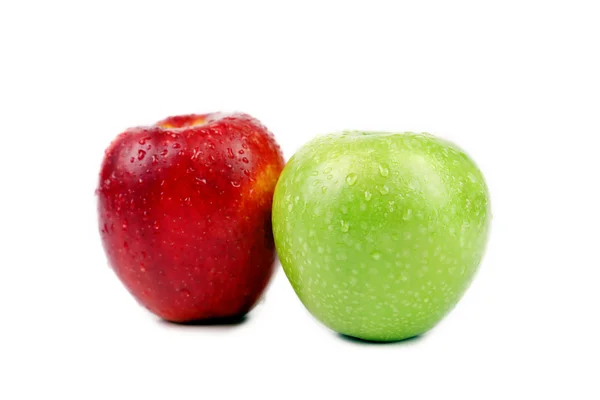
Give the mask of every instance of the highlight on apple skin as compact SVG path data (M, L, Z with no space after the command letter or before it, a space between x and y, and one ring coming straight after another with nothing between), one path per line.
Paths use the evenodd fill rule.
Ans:
M273 273L275 254L271 224L271 211L273 191L284 164L282 153L272 134L254 118L242 113L224 113L170 117L152 126L130 128L118 136L106 150L101 169L97 191L100 234L109 263L128 291L146 308L163 319L175 322L240 317L253 307L265 289Z
M345 335L372 341L396 341L419 335L431 329L456 305L474 277L485 251L491 217L488 190L482 174L474 162L456 145L428 134L365 132L350 131L317 137L302 148L290 159L281 175L275 191L273 209L273 226L276 246L283 269L292 286L305 307L326 326Z

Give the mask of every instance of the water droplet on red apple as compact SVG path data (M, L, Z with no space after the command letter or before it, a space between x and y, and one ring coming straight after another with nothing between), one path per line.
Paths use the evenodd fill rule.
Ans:
M158 163L158 156L154 154L152 156L152 163L154 164Z
M176 142L177 143L175 143L171 146L176 149L181 148L181 144Z
M243 157L242 160L244 163L249 163L249 161L247 157Z
M179 291L182 296L187 297L189 298L191 295L190 291L188 289L184 288L181 288L183 289L179 289L181 290Z
M232 186L237 188L240 187L240 183L236 181L231 181L231 184Z
M144 263L140 263L140 271L142 272L146 272L145 264Z
M198 182L205 184L207 183L206 179L200 177L196 177L195 180Z
M130 163L134 163L135 162L135 158L133 157L130 158Z
M165 148L164 150L162 150L160 154L162 155L160 156L166 156L168 152L167 148L166 150Z
M232 149L231 148L227 148L227 153L229 158L234 158L234 154Z
M146 152L145 151L140 149L138 152L138 160L143 160L146 154Z
M240 154L244 154L244 150L242 149L241 149L237 152Z

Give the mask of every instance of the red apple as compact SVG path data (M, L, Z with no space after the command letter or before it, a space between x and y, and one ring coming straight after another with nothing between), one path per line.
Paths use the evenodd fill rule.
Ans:
M242 316L250 310L262 294L273 272L275 253L271 224L272 197L277 180L284 165L282 153L272 134L256 120L245 114L214 114L170 117L152 126L131 128L118 136L105 152L97 193L99 197L99 223L102 241L110 264L130 293L144 306L163 319L177 322Z

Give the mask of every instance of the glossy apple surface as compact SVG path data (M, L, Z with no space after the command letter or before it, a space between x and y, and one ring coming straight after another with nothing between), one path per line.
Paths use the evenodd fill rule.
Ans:
M275 254L271 225L271 207L274 187L284 164L281 152L273 136L256 120L245 114L217 114L190 115L167 118L153 126L132 128L119 135L105 152L97 191L100 233L109 262L124 285L141 304L160 317L175 322L242 316L251 309L267 285L272 274Z
M491 217L488 191L481 172L471 159L455 145L427 134L360 132L344 132L319 137L305 145L288 162L276 187L273 208L273 226L276 245L284 271L301 301L314 316L330 328L343 334L367 340L382 341L400 340L424 333L438 323L457 303L469 285L484 254Z

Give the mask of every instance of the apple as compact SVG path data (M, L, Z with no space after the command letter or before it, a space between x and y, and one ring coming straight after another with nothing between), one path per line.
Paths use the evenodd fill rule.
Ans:
M276 246L283 269L300 300L315 317L330 328L345 335L372 341L396 341L422 334L437 324L457 303L473 279L485 249L491 217L489 195L483 176L473 161L457 146L428 134L365 132L348 131L318 137L301 148L289 161L281 175L274 193L273 227Z
M163 319L175 322L240 317L249 311L258 300L272 276L275 254L271 224L272 197L276 182L284 164L282 153L273 136L264 126L248 115L239 113L229 114L214 113L171 117L151 126L130 128L116 138L105 152L97 190L100 234L109 263L126 288L146 308Z

